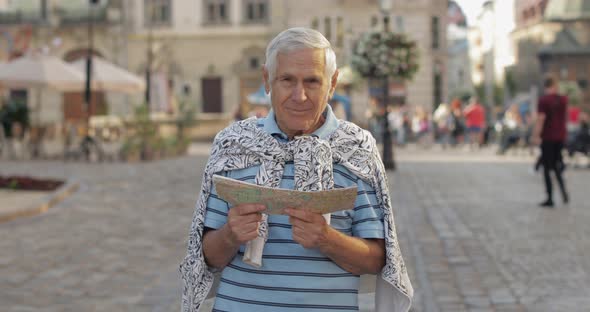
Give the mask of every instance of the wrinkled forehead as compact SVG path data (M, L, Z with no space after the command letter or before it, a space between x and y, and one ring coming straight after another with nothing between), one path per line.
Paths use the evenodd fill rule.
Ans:
M303 48L279 52L277 55L277 73L287 70L295 68L307 70L311 70L323 73L326 67L325 52L323 49Z

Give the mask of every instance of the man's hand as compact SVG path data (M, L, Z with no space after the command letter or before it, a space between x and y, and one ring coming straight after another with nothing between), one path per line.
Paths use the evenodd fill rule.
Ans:
M328 225L321 214L299 209L285 209L285 213L290 216L289 221L292 225L293 239L305 248L318 248L321 253L327 256L338 265L345 270L356 275L365 274L376 274L381 271L385 263L385 248L383 239L364 239L356 237L352 237L342 233Z
M261 212L265 210L265 205L259 204L240 204L229 209L227 223L226 223L228 238L231 245L238 246L256 238L258 235L258 224L262 218Z
M233 258L239 249L240 245L257 237L258 222L262 219L261 211L265 209L265 205L255 204L244 204L235 206L229 209L227 223L219 229L207 231L204 235L203 240L203 251L206 262L209 266L220 269L224 268Z
M293 239L305 248L311 249L312 248L318 248L325 244L328 240L328 236L330 228L321 214L299 209L285 209L285 212L290 216L289 221L292 226Z
M533 136L532 135L531 142L534 145L539 145L541 144L541 140L540 136L535 136L537 135Z

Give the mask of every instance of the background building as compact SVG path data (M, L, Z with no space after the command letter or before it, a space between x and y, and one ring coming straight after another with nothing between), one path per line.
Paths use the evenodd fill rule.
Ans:
M546 74L551 74L560 80L562 89L566 89L572 101L588 107L590 100L590 94L588 88L588 73L590 69L590 1L586 0L531 0L527 1L517 0L515 4L516 22L516 28L513 34L516 50L517 63L514 67L515 81L519 90L524 91L528 90L531 86L540 87L541 78Z
M92 54L100 56L123 67L127 67L127 49L122 4L128 2L119 0L100 1L89 10L88 0L23 0L21 1L5 1L0 4L0 59L5 62L28 53L37 53L54 55L68 62L83 58L89 53L90 41L88 25L89 16L92 15L93 27ZM83 118L83 92L60 93L46 89L41 107L40 123L60 123L66 120L77 120ZM92 92L92 109L93 114L125 114L131 111L128 98L122 95L99 92ZM13 98L27 98L28 90L10 90Z
M510 78L505 69L514 63L513 47L509 35L514 25L511 13L506 16L506 12L511 12L512 1L502 0L491 0L484 3L480 14L470 28L469 37L470 56L472 79L476 93L486 105L500 105L505 104L507 98L511 97L510 91L506 81ZM497 23L501 20L506 21L502 23Z
M287 27L300 26L306 26L318 29L331 41L336 50L340 68L348 65L352 48L356 39L364 32L370 30L380 30L386 28L392 31L404 33L412 40L416 40L419 53L420 68L413 80L405 84L393 81L390 85L390 96L397 98L407 103L410 107L421 106L430 111L446 98L447 94L445 71L447 65L446 42L445 38L447 5L445 1L427 0L406 2L398 1L384 2L387 10L381 10L383 4L373 0L358 1L350 0L343 1L335 0L323 1L323 6L317 6L317 1L309 0L300 1L288 9ZM366 81L360 81L353 89L352 97L353 115L357 120L363 118L368 102L369 96L382 94L380 82L371 85L368 90Z
M414 80L405 84L392 82L390 93L412 106L420 105L429 110L446 99L447 44L445 39L447 2L435 0L419 0L408 2L391 1L388 10L381 10L383 3L376 0L323 0L319 6L317 1L307 0L294 1L284 0L143 0L132 1L113 0L101 2L93 9L94 23L94 53L102 56L112 62L141 75L150 74L149 100L152 111L168 112L181 100L195 105L200 120L218 120L222 126L239 110L245 115L250 109L246 96L258 90L262 82L261 73L266 45L272 37L288 27L301 26L316 28L331 41L337 52L339 67L346 68L356 39L366 30L387 28L393 31L406 33L409 38L416 41L420 55L420 69ZM17 40L0 40L1 44L11 46L0 51L0 59L7 60L30 49L42 50L69 61L86 55L89 44L87 25L89 11L87 0L0 1L0 31L11 33ZM94 111L118 114L130 114L134 107L144 102L144 96L107 95L98 95L97 103L105 103ZM338 92L349 93L352 99L352 116L354 120L363 119L371 89L366 81L358 80ZM62 99L56 94L43 109L51 109L55 113L44 112L46 118L59 120ZM63 96L65 117L78 115L70 102L82 102L79 94Z
M468 38L469 30L467 26L466 17L459 5L454 1L450 1L448 8L447 42L448 46L448 65L446 73L448 81L448 102L454 98L461 98L474 93L471 71L471 65L469 55L469 42Z

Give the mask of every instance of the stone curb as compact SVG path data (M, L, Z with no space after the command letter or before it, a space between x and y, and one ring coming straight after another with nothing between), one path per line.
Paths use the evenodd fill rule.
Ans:
M37 204L31 207L25 207L21 210L2 214L0 212L0 223L10 221L21 217L25 217L37 215L48 211L48 209L62 201L74 192L79 188L79 184L74 181L68 180L60 187L51 193L47 195Z

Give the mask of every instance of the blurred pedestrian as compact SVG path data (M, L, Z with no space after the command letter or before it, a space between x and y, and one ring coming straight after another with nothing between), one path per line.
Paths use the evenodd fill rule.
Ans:
M381 128L379 120L379 107L378 100L374 97L370 97L368 103L367 108L365 112L365 117L368 122L367 126L369 131L375 139L376 139L377 143L381 143L382 135Z
M517 104L511 104L506 111L502 119L502 125L500 133L500 137L499 148L497 153L501 155L505 153L509 148L516 147L520 141L524 131L523 126L523 122L520 115Z
M483 136L482 136L486 121L485 110L476 97L472 97L468 106L464 109L463 113L465 117L465 120L468 133L469 143L470 148L481 147L483 140Z
M430 129L430 121L428 115L422 107L418 106L415 111L412 120L412 130L415 142L420 146L425 147L429 144L427 142L428 138L427 137L429 133Z
M590 117L586 112L581 112L579 119L579 125L577 129L573 135L572 141L568 145L568 153L570 157L574 158L579 153L587 157L590 156Z
M343 103L337 100L332 99L330 102L329 102L336 117L337 118L341 120L347 120L346 111L344 106Z
M454 99L451 103L451 129L452 145L454 146L462 144L464 136L465 130L465 125L464 118L462 110L462 104L460 99Z
M557 84L553 78L549 77L544 80L545 95L539 98L537 119L534 130L533 137L534 144L541 144L541 160L544 172L544 177L546 193L546 200L539 204L543 207L554 207L551 177L549 172L554 171L562 196L563 202L567 204L569 201L569 196L562 173L564 168L562 153L567 134L566 127L567 110L568 102L567 97L557 94Z
M451 112L449 106L445 103L441 103L433 113L433 121L434 123L437 141L442 144L443 149L446 148L450 141L450 130L452 122Z

